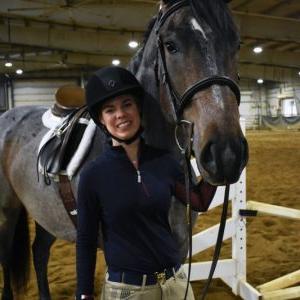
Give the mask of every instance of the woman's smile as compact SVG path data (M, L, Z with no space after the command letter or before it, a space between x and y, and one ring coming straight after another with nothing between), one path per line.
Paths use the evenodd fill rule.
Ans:
M131 123L130 121L125 121L120 123L116 126L119 128L124 128L122 129L126 128L125 129L129 127L130 127Z

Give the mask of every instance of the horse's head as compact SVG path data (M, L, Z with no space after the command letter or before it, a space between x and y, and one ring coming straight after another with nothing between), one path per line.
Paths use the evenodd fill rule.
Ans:
M161 105L164 115L170 123L182 118L194 123L194 134L192 146L200 172L208 182L218 185L236 182L248 160L248 146L240 127L238 109L240 94L236 83L238 79L237 66L237 54L240 42L237 32L225 0L211 0L169 1L161 1L160 12L144 49L143 66L138 72L139 78L143 77L142 73L150 72L150 68L154 69ZM149 81L144 84L150 85Z

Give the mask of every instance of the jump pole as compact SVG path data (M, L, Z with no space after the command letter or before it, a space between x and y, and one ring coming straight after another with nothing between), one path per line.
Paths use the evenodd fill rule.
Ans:
M264 300L275 300L294 299L299 299L300 297L300 286L296 286L298 287L294 287L283 289L267 292L263 294L261 299Z
M300 283L300 270L299 270L297 271L296 271L278 278L267 283L257 286L257 289L262 293L273 291L279 289L287 288L287 287Z
M251 201L247 201L247 209L250 210L256 211L258 215L266 215L264 214L275 216L288 218L293 219L300 220L300 210L285 207L276 205L273 205L261 202Z

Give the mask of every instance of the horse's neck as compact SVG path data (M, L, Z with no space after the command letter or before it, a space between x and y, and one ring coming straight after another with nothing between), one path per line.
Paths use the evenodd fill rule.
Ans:
M148 45L148 41L143 49L139 50L139 53L130 60L128 67L128 69L135 74L141 84L146 92L158 101L159 92L156 81L155 74L155 60L154 45ZM147 48L151 48L150 52Z

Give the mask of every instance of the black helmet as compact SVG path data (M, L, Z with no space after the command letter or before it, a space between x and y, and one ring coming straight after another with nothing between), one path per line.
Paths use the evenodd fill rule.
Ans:
M99 119L99 109L105 101L114 97L124 94L131 94L137 96L139 101L143 97L144 91L142 87L136 78L131 72L126 69L120 67L110 66L99 69L95 72L89 80L86 86L86 97L87 107L90 114L92 118L96 124L101 126Z

